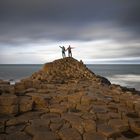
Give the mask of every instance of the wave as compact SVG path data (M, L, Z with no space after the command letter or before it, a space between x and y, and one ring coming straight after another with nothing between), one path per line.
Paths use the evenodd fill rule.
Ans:
M119 74L115 75L106 77L112 82L110 83L116 84L120 84L118 85L125 86L131 88L137 88L135 89L140 90L140 75L128 74L119 75L121 74L117 75Z

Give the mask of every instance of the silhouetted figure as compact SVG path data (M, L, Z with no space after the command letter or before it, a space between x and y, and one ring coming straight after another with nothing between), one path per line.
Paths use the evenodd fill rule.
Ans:
M63 47L59 46L62 50L62 57L65 58L66 57L65 52L66 50L64 46Z
M68 49L67 47L68 53L68 57L72 57L72 50L70 49L74 49L69 45Z

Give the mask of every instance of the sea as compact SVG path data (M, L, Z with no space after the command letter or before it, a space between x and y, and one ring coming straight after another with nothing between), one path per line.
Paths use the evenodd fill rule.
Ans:
M112 84L118 84L122 86L124 86L130 88L135 88L135 89L140 91L140 65L121 65L115 64L111 65L111 64L104 65L100 64L96 65L92 64L93 65L89 64L91 65L87 65L88 68L95 73L95 74L100 75L107 78ZM1 79L13 82L14 83L21 80L21 79L25 78L29 76L33 73L37 71L42 68L42 65L40 64L11 64L1 64L0 67L0 79Z

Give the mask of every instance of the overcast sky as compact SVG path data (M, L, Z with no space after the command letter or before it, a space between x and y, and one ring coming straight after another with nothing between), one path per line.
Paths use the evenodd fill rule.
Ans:
M74 46L73 52L73 56L78 60L82 59L86 63L140 63L140 0L0 0L0 64L6 64L4 63L13 64L26 64L43 63L54 60L61 57L61 50L58 46L63 46L68 47L68 45Z

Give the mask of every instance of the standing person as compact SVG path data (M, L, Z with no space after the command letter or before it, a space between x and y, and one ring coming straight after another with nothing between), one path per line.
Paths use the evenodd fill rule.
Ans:
M69 45L68 49L67 47L68 53L68 57L72 57L72 50L70 49L74 49Z
M66 50L64 46L63 47L59 46L62 50L62 57L65 58L66 57L65 52Z

